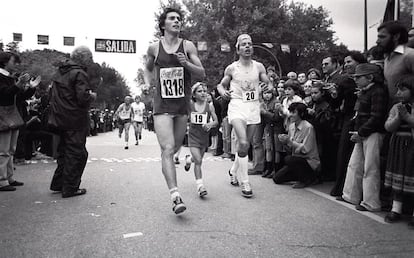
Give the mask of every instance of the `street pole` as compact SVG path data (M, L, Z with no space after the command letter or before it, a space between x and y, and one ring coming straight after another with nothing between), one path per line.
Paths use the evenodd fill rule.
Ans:
M367 20L367 0L364 0L364 53L367 53L368 36L366 35L368 35Z
M414 1L412 1L412 27L414 27Z
M400 17L399 18L400 14L400 0L396 0L395 2L394 13L394 20L398 21Z

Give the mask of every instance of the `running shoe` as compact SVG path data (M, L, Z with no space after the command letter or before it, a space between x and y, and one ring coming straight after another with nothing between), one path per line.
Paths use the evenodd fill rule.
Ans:
M230 171L230 170L228 171L230 178L230 184L234 186L239 186L239 183L235 174L234 176Z
M191 160L191 156L190 155L186 155L185 158L185 165L184 167L185 171L189 171L191 167L191 162L192 164Z
M173 204L173 205L172 209L175 214L179 214L185 211L186 209L186 207L182 200L180 196L178 196L174 199Z
M206 188L205 189L204 185L200 185L202 186L198 187L198 193L200 197L203 197L207 195L208 194Z
M125 151L126 150L130 148L127 146L124 147Z
M140 142L136 141L135 145L139 145L139 143Z
M253 195L253 194L250 183L248 182L244 183L243 182L241 186L242 188L242 196L248 198L252 197Z

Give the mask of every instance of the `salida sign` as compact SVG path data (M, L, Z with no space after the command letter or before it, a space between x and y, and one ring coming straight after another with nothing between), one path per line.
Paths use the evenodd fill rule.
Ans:
M95 39L95 51L98 52L120 53L136 53L136 41L134 40L127 40L107 39Z

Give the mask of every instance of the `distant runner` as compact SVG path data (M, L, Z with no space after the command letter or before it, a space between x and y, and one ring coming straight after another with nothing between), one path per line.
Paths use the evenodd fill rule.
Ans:
M118 118L119 134L119 139L120 137L121 139L123 130L125 129L125 145L124 149L128 149L129 134L129 130L131 123L132 120L134 116L134 112L132 106L131 107L132 97L128 95L128 96L125 97L124 101L125 102L120 105L115 113L115 114Z
M135 134L136 144L134 145L138 145L142 137L143 117L145 110L145 105L142 101L141 103L141 98L140 96L136 96L135 99L135 103L134 101L131 105L133 109L134 113L133 121L133 125Z

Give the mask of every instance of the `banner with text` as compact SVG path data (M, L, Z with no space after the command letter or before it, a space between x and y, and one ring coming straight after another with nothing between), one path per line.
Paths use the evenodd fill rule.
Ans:
M134 40L127 40L107 39L95 39L95 51L98 52L119 53L136 53L136 41Z

